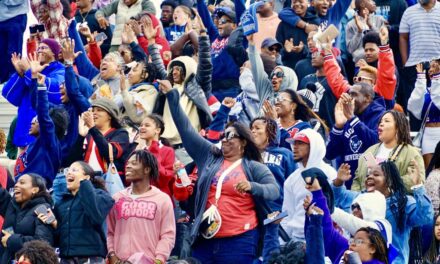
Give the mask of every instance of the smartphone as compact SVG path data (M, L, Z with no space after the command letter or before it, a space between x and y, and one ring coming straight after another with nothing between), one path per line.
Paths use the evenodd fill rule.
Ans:
M98 34L95 36L95 41L97 42L104 41L108 38L106 34L102 32Z
M29 27L30 34L35 34L39 32L44 32L45 30L45 26L42 24L39 24L35 25Z
M265 225L272 223L283 218L287 217L288 215L287 211L286 211L279 213L276 217L270 218L265 219L263 223Z
M374 156L371 152L366 153L364 156L363 156L366 161L368 169L369 168L377 166L377 162Z
M322 43L326 43L328 39L331 41L333 41L339 34L339 30L332 24L329 26L328 26L326 30L319 36L318 40Z
M48 215L47 208L45 205L41 205L39 206L35 209L35 213L38 214L36 215L43 214L47 216ZM52 213L51 217L50 215L46 221L46 224L51 224L54 220L55 222L55 218Z

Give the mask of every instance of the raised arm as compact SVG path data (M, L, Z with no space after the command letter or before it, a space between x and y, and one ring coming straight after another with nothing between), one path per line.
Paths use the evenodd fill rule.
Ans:
M210 41L213 42L219 35L218 31L214 24L212 20L211 14L208 9L204 0L197 0L197 10L199 14L202 21L206 28L209 36Z
M425 101L425 97L427 85L426 78L426 74L423 70L421 65L417 65L417 79L415 84L415 88L413 90L408 101L408 105L407 107L408 109L417 119L422 120L423 116L422 115L423 108ZM418 71L421 70L420 72Z
M181 107L179 102L180 98L178 91L176 89L172 89L169 81L160 81L162 91L165 92L172 117L182 139L182 142L189 155L191 156L199 167L204 167L204 163L206 162L206 159L209 155L212 147L212 143L211 143L199 135L194 129L185 113ZM198 148L194 148L195 145Z
M382 96L387 100L393 100L395 95L395 90L397 82L397 78L395 74L395 70L396 70L393 53L388 44L389 38L388 36L389 34L388 30L384 25L380 30L381 47L379 47L378 70L378 75L375 90L378 94Z
M212 90L212 75L213 67L210 54L210 45L209 38L206 33L202 33L199 37L199 48L198 52L199 62L197 66L197 71L196 78L197 82L200 86L204 92L207 98Z
M251 65L251 69L256 89L260 102L260 107L264 101L268 99L273 92L272 85L265 71L264 70L264 66L261 57L255 47L254 43L250 39L249 44L249 58Z
M337 99L345 92L349 90L350 86L347 80L346 81L343 75L342 76L341 70L336 60L331 52L332 51L326 51L326 54L324 58L324 71L327 78L327 81L333 93Z

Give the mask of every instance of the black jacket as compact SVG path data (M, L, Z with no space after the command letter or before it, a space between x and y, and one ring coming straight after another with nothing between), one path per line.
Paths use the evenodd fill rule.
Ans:
M78 192L74 197L71 193L66 193L60 202L56 204L54 212L58 222L58 226L56 232L56 244L60 250L60 256L64 258L69 257L89 257L98 256L103 257L107 256L106 238L103 227L106 217L112 207L114 202L110 195L105 191L94 187L90 181L85 180L80 183L80 187Z
M52 201L45 197L38 197L34 198L25 204L26 205L22 208L16 203L14 198L4 188L0 188L0 215L5 218L3 229L13 228L14 233L7 241L7 247L5 248L0 243L0 263L9 263L14 257L16 252L20 250L25 242L33 240L44 240L53 245L53 230L50 226L46 225L40 221L35 213L35 209L40 205L44 204L47 208L51 208Z

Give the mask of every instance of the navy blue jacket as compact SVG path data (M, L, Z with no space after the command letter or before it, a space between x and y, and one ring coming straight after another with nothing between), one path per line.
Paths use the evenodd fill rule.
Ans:
M330 160L337 158L341 158L341 163L347 163L350 165L351 175L354 175L358 165L358 160L363 153L371 146L378 142L378 134L377 129L379 121L385 110L385 102L383 97L377 96L369 106L365 109L363 113L348 120L343 129L337 129L335 126L330 133L329 141L327 147L326 158ZM346 181L347 188L350 188L352 181Z
M3 230L13 227L14 233L7 241L7 247L5 248L0 243L0 263L9 263L15 257L15 253L20 250L25 242L35 240L44 240L53 245L53 229L52 227L41 222L35 213L36 206L43 205L50 209L52 202L44 197L36 197L26 203L23 208L15 202L15 198L11 197L8 191L3 188L0 188L0 215L4 217L5 221L3 225Z
M110 195L104 190L95 188L89 180L81 181L79 190L75 196L69 193L64 194L62 200L55 205L54 213L58 221L58 225L55 238L56 244L60 249L60 256L64 258L71 257L87 257L98 256L103 257L107 256L106 237L103 227L104 222L114 203Z
M221 37L218 32L212 20L211 15L204 0L197 0L197 8L200 16L207 30L211 44L211 57L213 66L212 81L212 91L217 91L230 88L239 88L240 86L238 81L240 74L240 69L241 65L237 65L235 61L228 50L234 47L228 47L229 37ZM241 0L234 0L237 21L234 22L238 25L239 19L244 11L245 9L244 2Z
M93 88L89 80L81 76L75 74L73 67L66 67L65 78L65 85L66 91L69 101L64 106L69 116L69 125L67 134L61 143L62 147L62 162L61 167L67 167L75 161L81 159L73 153L75 149L71 147L77 142L79 135L78 129L79 123L79 115L89 109L91 105L88 99L93 92Z
M46 179L47 188L52 187L52 182L60 168L62 157L61 158L62 149L60 141L57 136L55 130L55 126L49 115L49 111L48 92L46 87L38 87L37 96L37 105L36 109L39 123L39 135L35 141L29 145L25 152L20 155L17 160L17 164L22 168L18 168L20 171L23 167L24 169L16 176L17 180L20 176L30 172L39 174ZM37 83L36 79L32 79L32 81L30 89L35 90L37 89Z

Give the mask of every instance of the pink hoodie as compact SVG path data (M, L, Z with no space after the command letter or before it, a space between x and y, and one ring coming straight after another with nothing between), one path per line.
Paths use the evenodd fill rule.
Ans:
M109 252L114 251L121 260L127 260L133 255L137 253L143 253L152 262L156 259L160 259L165 264L174 246L176 233L175 219L172 202L169 196L161 191L153 185L151 190L134 199L131 196L131 186L117 193L113 197L115 203L107 218L108 231L107 242Z

